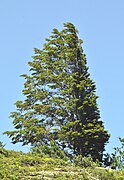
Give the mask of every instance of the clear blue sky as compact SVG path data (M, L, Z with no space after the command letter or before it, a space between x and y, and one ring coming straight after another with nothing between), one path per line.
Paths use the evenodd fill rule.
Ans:
M119 145L117 137L124 137L124 0L59 0L20 0L22 1L13 0L9 1L5 0L0 3L0 68L1 66L0 75L0 81L1 85L0 92L1 98L0 129L0 140L6 143L6 148L9 149L21 150L28 151L27 147L22 148L21 145L11 145L11 140L7 137L2 135L2 132L13 129L11 119L8 118L11 111L15 110L14 102L23 99L21 92L23 88L24 79L19 77L22 73L28 73L28 67L27 62L30 61L33 54L33 47L42 48L45 38L50 36L53 28L57 28L61 30L63 27L63 23L68 22L72 22L79 31L80 38L83 39L84 43L83 49L86 54L89 67L89 71L92 79L96 82L97 94L100 97L98 103L101 114L101 118L105 123L105 128L108 129L111 134L110 142L106 149L111 152L114 147Z

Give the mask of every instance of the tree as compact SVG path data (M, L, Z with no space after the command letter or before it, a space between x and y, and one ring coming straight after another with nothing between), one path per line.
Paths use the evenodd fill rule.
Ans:
M35 54L33 57L33 61L29 62L30 70L30 75L25 74L21 75L27 80L24 84L24 90L22 91L25 97L26 97L24 101L17 101L16 103L17 111L11 113L10 117L13 118L13 124L16 130L14 131L10 131L4 132L12 139L12 143L23 142L23 145L30 143L32 146L45 145L50 146L50 141L55 141L56 145L60 147L60 148L73 154L92 157L94 161L97 159L101 161L105 145L108 141L110 136L104 128L103 122L100 119L100 114L97 103L96 88L95 83L90 79L90 75L88 71L86 56L83 52L82 45L83 41L79 39L78 32L73 24L69 23L65 23L63 31L58 31L57 29L53 29L52 35L46 41L42 50L35 48L34 50Z
M112 168L113 169L120 169L120 170L124 169L124 138L120 138L120 137L118 138L121 144L121 147L115 147L114 149L114 153L108 154L110 153L104 154L105 158L104 156L104 161L103 161L106 168L108 166Z

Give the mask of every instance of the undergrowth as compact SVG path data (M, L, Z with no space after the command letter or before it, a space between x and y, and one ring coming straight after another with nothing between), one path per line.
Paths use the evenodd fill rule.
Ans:
M70 162L64 159L58 158L53 158L48 156L44 156L40 153L38 154L31 152L27 153L5 150L4 148L0 148L0 179L7 180L28 180L32 179L33 180L46 179L50 180L54 179L61 180L69 180L67 179L74 180L124 180L124 170L114 170L107 168L101 167L96 163L92 162L91 158L81 157L77 157L72 161L74 162Z

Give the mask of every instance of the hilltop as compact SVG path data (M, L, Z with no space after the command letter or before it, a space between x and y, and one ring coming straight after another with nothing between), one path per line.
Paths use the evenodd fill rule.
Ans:
M82 160L78 159L73 162L69 162L65 157L64 159L56 158L49 157L48 155L37 154L32 152L26 153L21 152L17 152L13 150L5 150L4 148L0 148L0 179L11 180L38 180L42 179L54 180L52 179L61 180L69 180L67 179L74 180L123 180L124 178L124 171L122 170L114 170L106 168L101 167L97 164L93 162L92 162L90 158L83 158Z

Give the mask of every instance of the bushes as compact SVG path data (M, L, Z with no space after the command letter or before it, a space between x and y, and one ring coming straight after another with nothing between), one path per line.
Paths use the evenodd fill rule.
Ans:
M51 141L49 146L47 145L43 145L37 146L32 148L32 153L34 154L38 154L42 157L46 157L45 156L47 157L58 158L62 159L67 160L69 159L63 150L62 150L56 145L55 141Z
M75 165L77 165L81 167L87 168L88 167L93 167L97 165L93 162L91 157L83 157L80 155L78 156L76 156L73 160Z
M98 178L96 179L103 180L123 180L124 178L124 171L120 171L108 169L102 167L98 167L97 163L94 163L90 157L86 157L78 156L73 159L73 163L63 159L57 158L48 157L47 155L43 157L40 153L33 153L35 152L25 153L12 151L8 151L4 149L3 148L1 152L6 152L4 153L0 153L0 179L7 180L31 179L35 180L43 179L47 179L52 178L50 179L65 180L74 180L78 179L85 180L92 180Z

